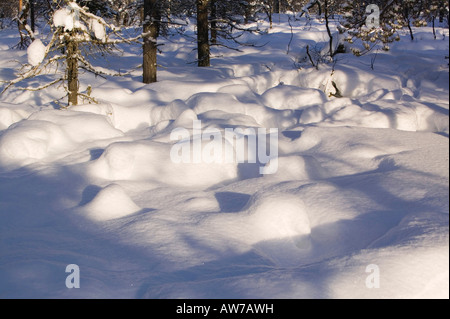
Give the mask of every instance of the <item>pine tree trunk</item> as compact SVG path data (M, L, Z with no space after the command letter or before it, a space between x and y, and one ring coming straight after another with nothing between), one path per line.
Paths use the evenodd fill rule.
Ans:
M335 54L334 53L333 36L329 25L329 11L328 0L325 0L324 3L324 11L326 23L326 27L329 38L329 53L330 57L334 57Z
M30 0L30 16L31 28L32 32L35 32L35 5L34 0Z
M273 8L271 7L269 8L270 12L269 10L269 15L270 29L273 29Z
M274 0L270 0L266 5L265 11L267 16L269 20L270 25L270 29L274 28L273 27L273 22L274 4Z
M72 35L67 41L67 72L68 92L69 90L68 96L68 100L69 106L74 105L78 105L78 91L79 87L78 78L78 57L77 59L78 51L78 43L72 39Z
M157 0L144 0L144 34L147 34L144 38L143 53L143 82L147 84L157 82L157 39L159 35L159 26L160 14L157 5Z
M280 14L281 10L281 7L280 0L274 0L275 4L274 5L274 11L276 14Z
M242 5L244 5L244 23L247 24L249 23L252 13L252 5L248 2Z
M218 0L211 0L211 43L213 44L217 44L217 5L216 1Z
M20 39L19 48L23 49L27 47L29 43L28 40L26 33L26 27L28 16L29 6L29 2L25 2L25 7L22 0L20 0L19 3L19 11L17 23L18 23L18 28L21 40Z
M198 67L210 67L210 55L209 32L208 9L209 4L209 0L197 0L197 28L198 36L197 34L198 40Z

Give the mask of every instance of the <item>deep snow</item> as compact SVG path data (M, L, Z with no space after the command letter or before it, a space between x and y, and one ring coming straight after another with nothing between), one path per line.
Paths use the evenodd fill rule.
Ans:
M246 39L265 46L243 47L241 52L215 47L211 68L200 69L189 63L196 60L195 43L174 34L162 41L158 84L140 84L140 70L132 71L131 76L105 79L88 74L81 75L82 90L92 84L92 94L100 103L57 110L54 101L65 95L56 87L35 93L11 88L0 100L0 298L449 298L449 104L448 29L438 29L438 39L434 41L430 28L415 29L417 39L412 43L405 34L390 52L377 52L358 58L348 54L339 54L337 64L321 64L318 71L304 59L306 44L319 50L327 46L326 28L316 21L298 21L289 55L285 54L291 36L285 15L281 17L267 35L245 35ZM260 163L177 164L171 161L172 131L181 127L193 133L193 122L200 120L204 129L249 128L279 129L277 174L260 175ZM15 30L0 30L0 80L13 79L17 64L12 59L27 62L27 52L8 49L19 40ZM140 63L139 47L125 47L123 54L101 62L105 68L118 67L125 71ZM80 266L81 289L69 289L65 287L66 265ZM370 289L367 285L373 264L380 270L380 287ZM332 97L334 81L344 98ZM27 82L33 86L42 80L38 78ZM30 64L41 58L32 55Z

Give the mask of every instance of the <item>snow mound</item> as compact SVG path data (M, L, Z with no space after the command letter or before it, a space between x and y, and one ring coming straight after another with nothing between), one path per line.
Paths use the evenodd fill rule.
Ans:
M73 111L85 113L90 113L100 115L102 115L109 118L114 125L115 123L115 112L113 107L112 104L108 103L103 103L105 104L91 104L81 105L71 106L70 111Z
M309 236L311 232L310 222L304 202L296 196L288 194L274 194L268 195L264 194L264 196L256 196L251 202L249 209L248 223L250 227L254 227L259 236L260 241L279 239L288 237Z
M191 109L187 109L187 110L180 114L177 119L173 122L173 127L176 128L184 127L185 128L191 128L193 122L198 120L197 114L192 110Z
M70 139L64 131L57 125L47 121L29 120L17 123L11 126L0 138L0 163L2 166L14 168L31 164L38 161L68 150L72 144Z
M167 105L153 107L150 112L150 119L152 124L158 124L158 123L170 120L175 120L183 114L187 109L188 111L188 106L184 102L179 100L175 100Z
M110 120L107 116L85 112L64 111L56 110L52 110L48 111L44 111L35 113L30 116L29 120L34 120L47 121L59 126L75 143L83 143L96 140L104 140L123 136L122 132L114 128Z
M135 213L141 210L126 193L122 187L116 184L111 184L100 191L91 202L82 207L84 214L89 218L96 221L106 221L121 218Z
M288 128L296 124L296 120L293 116L293 111L289 110L275 110L256 103L241 103L234 95L227 93L200 93L192 96L187 102L188 106L195 111L197 115L202 115L211 111L217 112L218 111L230 114L234 114L237 118L241 117L245 115L252 119L260 126L268 128Z
M4 103L0 104L0 131L8 128L13 124L18 122L28 117L32 110L28 110L24 107L12 104L2 104Z
M219 93L224 93L233 95L236 99L243 103L249 103L262 104L262 102L260 96L255 93L250 87L248 84L232 84L234 85L225 86L218 90Z
M321 91L314 89L285 85L280 85L265 92L262 96L264 103L268 106L275 109L290 109L295 110L302 109L309 106L314 105L319 105L325 103L327 99L324 93Z
M163 80L159 82L151 84L151 89L157 92L157 96L160 101L169 103L177 99L182 100L187 100L192 96L199 93L215 93L221 88L225 86L233 84L232 80L214 79L210 79L206 82L188 81L179 81Z
M85 144L91 142L121 137L123 133L113 127L106 116L82 112L51 110L32 113L28 119L14 124L0 137L0 163L6 166L19 167L27 165L43 160L54 160L67 152ZM11 119L6 119L14 122L15 118L14 113L10 113Z
M164 143L145 141L139 142L129 142L115 143L107 147L107 148L99 159L90 164L89 171L91 175L107 180L147 181L182 187L208 187L238 178L238 173L237 164L233 163L228 164L224 163L176 163L171 158L172 145Z
M197 115L201 115L207 112L214 111L219 111L231 114L247 115L253 118L258 123L263 124L265 117L265 111L263 106L254 104L247 104L239 102L233 95L226 93L200 93L192 96L187 102L188 106L195 111Z
M307 209L304 203L299 197L286 193L273 193L269 195L265 194L257 194L252 197L246 207L245 211L235 214L220 214L211 216L205 219L202 224L203 235L211 233L216 237L214 241L209 241L213 248L217 249L221 246L225 245L228 250L230 246L235 249L244 251L258 245L259 250L271 253L277 255L273 250L273 245L283 248L293 249L298 250L299 248L304 249L310 247L310 243L311 227L308 214Z
M378 90L365 97L367 101L363 104L360 102L346 98L333 99L322 105L317 105L308 107L302 112L299 123L304 125L320 123L320 125L337 126L347 126L371 128L384 128L415 132L420 131L448 133L449 128L448 119L448 115L443 112L436 112L437 107L418 102L414 97L407 95L401 96L394 100L383 90Z
M177 100L167 105L162 105L154 106L146 104L142 105L136 102L136 105L132 106L121 105L116 103L109 103L85 105L71 107L72 111L101 115L108 119L111 125L118 130L127 133L134 130L150 127L166 121L177 119L188 107L181 101Z

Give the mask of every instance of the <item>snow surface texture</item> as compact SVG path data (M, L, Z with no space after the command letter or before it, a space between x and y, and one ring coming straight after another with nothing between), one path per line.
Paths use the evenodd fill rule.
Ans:
M333 72L332 65L321 64L318 71L306 62L297 70L292 60L304 61L306 45L327 48L326 28L316 22L297 24L289 55L285 54L291 35L286 16L281 16L273 30L264 36L246 35L246 40L268 45L242 48L243 52L214 48L211 68L201 69L185 63L195 61L195 44L177 35L163 41L158 84L141 85L139 70L128 77L103 79L81 74L81 86L93 85L92 95L102 102L97 105L81 105L65 110L55 110L53 101L64 94L56 88L35 92L10 89L0 102L0 294L2 298L396 298L449 298L449 100L448 29L438 29L438 40L430 38L431 28L416 29L416 42L410 43L407 33L390 53L376 52L358 59L349 54L340 55ZM259 170L262 163L178 164L171 162L171 132L178 127L192 132L193 122L200 120L206 128L278 128L280 133L277 174L261 176ZM8 50L8 45L1 44L1 80L14 78L12 55L26 62L26 53ZM121 65L122 70L140 63L139 48L125 47L124 56L105 61L103 66ZM80 266L81 289L69 289L64 285L69 263ZM54 25L73 28L73 15L63 10L54 16ZM7 44L17 31L2 30L1 41ZM37 54L43 50L38 41L29 49ZM334 81L344 97L335 98ZM379 287L372 286L376 283L374 268L379 270ZM374 71L369 65L377 53ZM95 36L103 38L102 30L98 29ZM33 54L31 64L41 59ZM37 86L38 78L28 84Z

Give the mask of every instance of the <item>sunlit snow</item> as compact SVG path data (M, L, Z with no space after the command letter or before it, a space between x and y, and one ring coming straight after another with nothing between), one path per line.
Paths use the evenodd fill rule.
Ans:
M104 68L132 71L125 77L98 77L82 71L79 86L84 91L89 84L98 103L59 109L56 101L65 95L63 88L56 86L37 92L11 88L0 99L0 296L4 298L436 298L449 298L449 104L448 29L439 27L436 41L430 27L415 29L416 39L413 43L405 32L390 52L376 51L358 58L349 53L337 55L336 64L321 64L318 71L306 60L306 46L327 48L326 26L316 20L296 22L289 55L285 54L292 35L286 16L276 17L273 30L264 35L245 35L239 40L262 44L254 47L241 47L242 52L213 47L211 68L196 68L196 43L174 32L168 39L160 38L159 83L145 85L141 83L142 70L132 68L142 63L141 46L122 45L123 53L98 60ZM172 132L179 127L194 135L193 122L201 120L202 130L275 128L279 131L278 156L267 163L176 163L171 160ZM17 66L11 59L27 62L27 54L7 47L19 38L16 30L0 30L0 80L12 80ZM81 289L69 289L65 286L66 266L74 264L80 267ZM73 29L73 15L64 9L55 13L53 25ZM371 264L380 269L380 288L367 287ZM33 66L42 59L36 42L30 47ZM278 167L276 174L261 175L260 168L268 164ZM41 77L29 80L26 85L38 87ZM95 36L104 39L104 29L95 28ZM336 92L333 81L344 97L331 96ZM193 24L185 32L194 37Z

